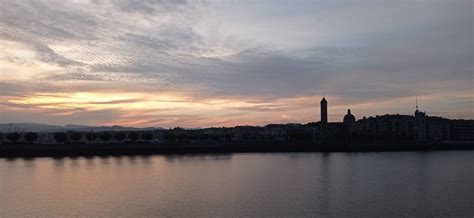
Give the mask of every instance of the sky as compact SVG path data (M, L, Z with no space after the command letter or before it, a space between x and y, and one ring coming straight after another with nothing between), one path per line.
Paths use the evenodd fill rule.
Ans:
M472 0L340 0L282 1L278 0L210 1L163 0L24 0L20 1L0 0L0 123L25 122L56 124L117 125L140 127L197 127L251 125L264 125L270 123L303 123L320 121L319 102L323 95L328 99L329 121L339 123L349 107L356 117L390 114L413 114L417 96L420 109L436 117L474 119L474 54L473 41L474 17Z

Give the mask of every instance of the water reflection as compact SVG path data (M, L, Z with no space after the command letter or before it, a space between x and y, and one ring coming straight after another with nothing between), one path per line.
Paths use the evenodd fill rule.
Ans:
M109 166L110 164L110 157L101 156L100 158L99 156L101 166Z
M158 155L75 157L0 159L0 217L55 216L184 216L269 216L274 217L355 216L360 217L375 216L379 217L394 216L469 216L474 211L472 193L474 193L472 170L474 163L472 150L455 153L416 152L380 153L246 154L224 155Z
M79 157L70 157L69 159L70 165L72 168L76 168L80 166L80 162Z
M417 155L415 167L416 172L415 175L417 175L413 178L415 181L417 191L418 190L419 194L416 198L416 207L418 208L423 207L429 197L427 195L427 188L429 188L429 178L427 178L428 175L426 174L427 166L429 160L427 160L427 156L425 152L418 152Z
M143 166L150 167L152 164L152 159L150 155L143 155L139 156L139 157L141 161L141 164L143 164Z
M89 168L94 168L95 166L95 161L93 156L86 156L85 158L86 166Z
M4 159L8 162L14 162L19 158L12 157L14 158L9 157L9 158Z
M131 155L132 156L127 156L128 162L132 164L136 164L136 160L137 156Z
M318 208L331 208L330 205L331 199L330 190L332 190L331 183L330 162L330 153L323 153L320 159L321 160L319 165L320 167L320 172L318 190L319 200L320 204L319 204ZM321 213L318 215L329 215L326 213Z
M35 158L33 157L29 157L27 158L23 158L23 160L25 164L26 167L34 167L35 165Z
M57 169L62 169L60 168L64 166L65 159L64 161L65 157L53 157L53 162L56 170Z
M205 155L201 154L183 155L165 155L164 157L166 161L171 163L176 161L183 162L192 161L190 162L199 161L228 161L232 159L232 155L230 154L209 154Z
M112 158L114 159L114 163L119 166L122 166L123 164L123 158L125 157L121 156L113 156Z

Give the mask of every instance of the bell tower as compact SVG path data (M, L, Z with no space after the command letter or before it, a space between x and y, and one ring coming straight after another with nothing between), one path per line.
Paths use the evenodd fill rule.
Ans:
M321 113L320 111L321 117L321 126L326 126L328 122L327 105L327 100L323 97L320 103L320 107Z

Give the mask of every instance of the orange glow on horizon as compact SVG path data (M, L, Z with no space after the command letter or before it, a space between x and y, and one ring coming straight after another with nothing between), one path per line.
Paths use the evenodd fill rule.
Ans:
M246 125L264 125L270 123L298 123L315 122L319 120L319 96L305 96L289 98L269 99L252 97L231 97L227 98L218 96L201 98L192 97L182 93L162 92L158 93L146 92L103 92L96 91L90 92L53 93L40 92L22 96L2 96L3 101L8 103L5 109L13 111L41 111L47 115L59 118L76 117L80 119L94 113L106 113L114 117L101 120L90 119L85 123L73 123L77 124L98 125L116 125L142 127L151 126L174 127L174 126L193 127L227 126ZM348 103L338 96L329 97L329 121L339 123L349 107L357 118L376 115L381 110L388 113L410 114L414 111L405 109L414 103L412 97L402 97L389 99ZM427 105L449 94L420 96L419 100ZM473 93L456 93L457 96L468 99L473 97Z

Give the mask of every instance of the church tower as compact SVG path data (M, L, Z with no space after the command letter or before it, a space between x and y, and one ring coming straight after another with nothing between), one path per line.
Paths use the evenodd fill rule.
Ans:
M328 122L327 105L327 101L323 96L323 98L320 103L320 107L321 113L320 111L321 117L321 126L326 126Z

